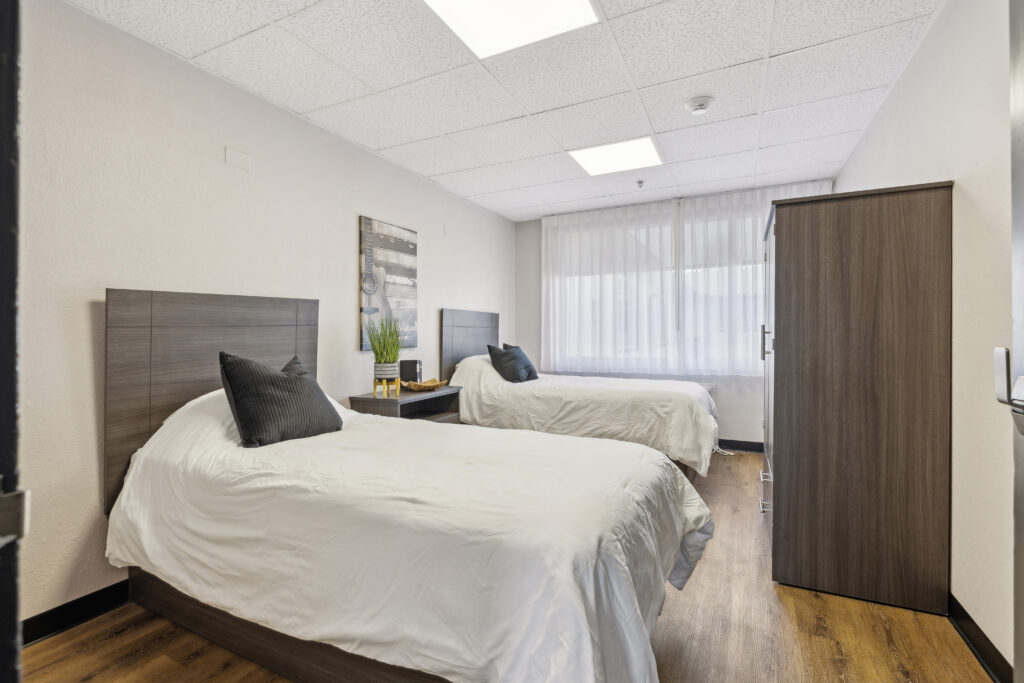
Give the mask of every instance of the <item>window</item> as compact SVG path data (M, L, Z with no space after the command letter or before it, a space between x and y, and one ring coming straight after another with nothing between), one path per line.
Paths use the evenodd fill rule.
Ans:
M772 199L829 193L831 181L808 183L550 217L543 219L542 262L542 368L558 371L684 375L760 375L759 332L763 307L763 231Z

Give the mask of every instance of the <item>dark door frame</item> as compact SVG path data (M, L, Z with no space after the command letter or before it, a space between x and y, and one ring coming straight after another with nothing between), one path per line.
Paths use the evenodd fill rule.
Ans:
M19 2L0 2L0 472L2 493L13 493L17 488L17 306L16 301L18 254L18 146L17 134L19 69ZM0 546L0 681L19 680L21 640L18 595L18 557L19 541L12 540Z

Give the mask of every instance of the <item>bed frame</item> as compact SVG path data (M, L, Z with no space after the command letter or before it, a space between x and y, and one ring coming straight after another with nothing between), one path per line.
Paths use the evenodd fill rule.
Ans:
M308 370L316 375L318 316L318 300L166 292L142 290L108 289L106 296L106 348L103 483L104 506L108 515L121 489L132 454L143 445L169 415L190 400L222 386L218 352L224 350L280 367L297 355ZM133 601L274 672L297 681L345 681L386 683L444 681L436 676L372 660L323 643L300 640L231 615L188 596L138 568L130 568L130 588Z
M495 313L443 308L441 312L441 380L450 380L458 363L466 357L487 353L487 344L497 346L499 342L499 315Z

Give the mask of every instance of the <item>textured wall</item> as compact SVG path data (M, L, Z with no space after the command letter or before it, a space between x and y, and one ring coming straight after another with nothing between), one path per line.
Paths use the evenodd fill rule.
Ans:
M836 180L835 192L944 180L955 180L953 196L952 471L952 592L1009 661L1013 659L1013 472L1011 423L1008 411L994 401L991 356L993 347L1011 344L1009 64L1007 1L948 0L919 49Z
M325 389L337 398L368 390L373 358L357 351L357 216L363 214L419 230L420 347L404 355L422 359L427 377L438 372L439 308L447 306L500 312L503 338L512 337L515 241L513 224L451 195L440 188L55 0L23 2L21 227L21 460L24 487L32 490L32 530L23 547L22 616L30 616L124 578L104 558L106 523L101 507L101 467L104 288L113 287L320 298L320 374ZM251 172L224 164L225 145L249 154Z

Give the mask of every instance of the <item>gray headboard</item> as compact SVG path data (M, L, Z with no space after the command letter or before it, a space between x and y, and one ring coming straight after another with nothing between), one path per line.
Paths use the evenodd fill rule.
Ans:
M147 441L169 415L190 400L222 386L218 352L222 350L280 367L297 355L307 369L315 375L317 362L318 300L166 292L142 290L107 289L106 296L106 347L104 436L104 507L108 514L121 489L132 454Z
M467 357L487 353L487 344L498 345L498 333L499 317L497 313L462 310L443 308L441 312L441 380L450 380L459 361Z

